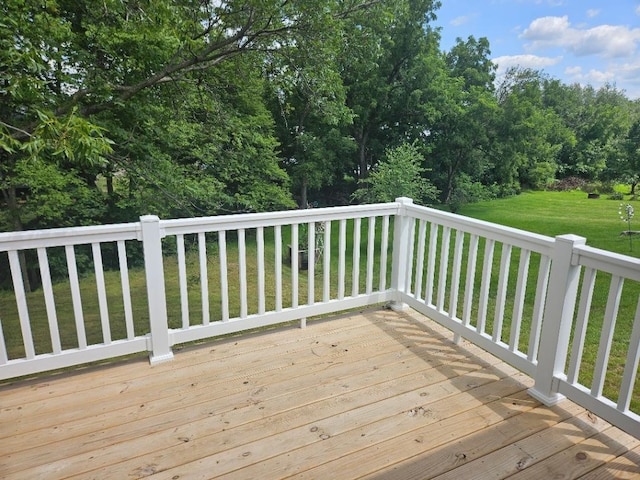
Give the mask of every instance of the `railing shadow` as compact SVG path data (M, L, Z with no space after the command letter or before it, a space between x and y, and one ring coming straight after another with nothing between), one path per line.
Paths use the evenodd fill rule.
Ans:
M471 463L482 458L482 465L493 473L498 469L505 475L512 475L529 468L542 468L541 462L563 451L571 453L556 473L576 471L581 468L591 470L603 465L602 457L610 457L607 467L610 476L605 478L618 478L617 473L629 472L640 474L640 455L603 431L610 425L589 412L562 403L552 407L545 407L533 398L523 401L522 396L514 397L510 395L499 398L486 399L486 392L477 386L480 376L476 374L483 370L493 372L499 377L508 378L523 390L529 389L533 381L527 377L520 379L514 376L514 369L501 362L490 362L476 354L463 343L458 345L444 335L439 327L433 327L417 312L411 310L398 313L398 322L388 317L385 322L373 322L393 339L407 346L415 355L450 379L449 385L463 393L475 398L486 407L490 408L501 418L470 434L464 434L452 442L451 436L438 436L435 432L432 438L416 440L421 448L402 450L407 457L393 466L384 467L377 473L366 477L372 479L387 479L430 478L442 475L446 478L481 478L482 472L478 471L479 462ZM534 448L527 452L526 445L540 440L549 435L553 449L537 457ZM527 415L527 425L534 425L527 431L509 425L509 421L520 415ZM460 358L477 367L465 368ZM625 455L626 461L615 461L621 455ZM540 478L548 478L544 472Z

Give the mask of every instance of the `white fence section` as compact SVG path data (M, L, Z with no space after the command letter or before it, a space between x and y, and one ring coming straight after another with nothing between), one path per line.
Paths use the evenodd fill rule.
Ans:
M391 297L387 266L390 262L391 218L397 213L398 204L389 204L170 220L145 215L138 223L0 234L0 261L12 291L0 292L0 380L149 350L152 363L172 359L171 346L214 336L390 301ZM138 274L135 286L130 284L129 262L144 270L144 284ZM313 245L310 262L302 245ZM50 263L55 264L56 282L52 278ZM131 300L147 297L145 302Z
M172 359L174 345L270 325L299 320L304 327L306 318L391 301L393 308L412 307L449 328L457 339L466 338L536 379L530 394L547 404L554 404L566 396L627 431L640 438L638 366L640 355L640 260L584 246L586 240L573 236L547 237L414 205L410 199L401 198L394 203L188 219L162 220L150 215L128 224L0 234L0 380L146 351L153 363Z
M412 307L446 326L456 334L457 338L461 336L475 343L529 375L535 376L544 308L551 262L555 241L551 238L418 206L407 203L403 218L407 225L411 252L403 286L404 301ZM517 274L512 279L512 271Z

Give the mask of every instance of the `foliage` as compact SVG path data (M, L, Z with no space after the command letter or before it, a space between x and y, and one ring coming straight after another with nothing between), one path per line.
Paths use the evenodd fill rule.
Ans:
M543 95L543 84L545 79L539 72L528 69L512 68L507 71L498 90L498 99L501 109L495 148L500 161L495 163L493 169L494 178L504 183L518 184L524 188L543 189L554 182L558 168L557 156L564 145L570 145L575 142L570 131L563 125L562 120L554 111L545 107Z
M428 23L435 18L434 12L440 3L432 0L396 0L379 2L372 10L353 16L345 32L344 46L339 65L342 81L347 89L346 104L353 114L353 119L348 132L358 146L346 167L345 174L358 179L364 179L390 146L418 138L434 118L433 99L437 98L438 92L437 84L432 81L440 75L443 66L438 46L438 36Z
M370 202L390 202L399 197L409 197L422 204L428 204L434 202L437 197L438 191L427 179L423 177L424 170L421 166L422 157L415 144L404 144L386 151L384 159L372 170L369 177L361 181L361 187L355 192L354 197L360 200Z
M279 167L273 121L262 100L264 81L255 74L255 64L238 58L221 65L219 74L211 74L190 89L165 86L173 94L157 99L151 106L144 95L130 101L137 108L112 111L105 119L117 139L116 154L112 156L113 172L106 172L112 179L113 185L111 197L120 212L130 211L133 218L142 210L169 217L210 215L232 211L261 211L294 206L288 192L289 182L286 173ZM238 71L246 72L235 85L228 85L227 77Z
M93 190L104 180L110 209L108 218L127 219L154 207L175 216L291 207L288 176L278 165L273 119L264 102L266 64L277 65L280 70L296 71L297 64L323 65L340 43L337 25L377 2L294 2L235 0L221 4L195 4L188 0L174 2L66 1L9 0L0 6L1 56L0 142L3 192L13 220L2 228L23 229L16 189L23 189L14 166L25 156L46 161L77 176ZM307 83L322 84L320 72L307 76ZM325 68L323 75L336 77L335 68ZM328 81L323 88L329 92L336 82ZM346 109L338 96L335 108ZM27 189L22 201L33 201Z
M611 176L620 181L631 185L630 194L634 195L636 191L636 187L640 181L640 117L634 121L626 135L620 140L621 146L621 152L609 162L608 167L612 173Z
M464 174L474 181L483 181L491 163L489 153L495 133L496 120L499 110L493 91L493 82L495 66L489 60L490 51L488 41L484 38L477 40L471 36L465 41L459 39L451 52L445 54L443 60L445 67L434 83L441 93L434 98L435 120L429 125L423 140L428 152L428 166L433 173L433 182L441 192L441 202L450 205L457 180Z
M585 179L578 177L566 177L560 180L556 180L548 186L548 189L554 191L568 191L580 189L584 187L587 182Z
M457 178L449 203L449 207L452 212L455 213L459 212L462 206L468 203L472 203L497 198L496 186L488 187L479 182L472 180L470 176L463 174Z
M598 181L593 182L586 182L581 186L581 190L587 193L606 194L610 194L614 193L614 186L612 182Z
M410 144L417 150L416 183L431 182L441 192L438 200L455 210L474 200L517 194L525 189L577 188L579 179L590 183L620 181L630 184L632 196L640 179L640 106L614 87L568 86L534 69L512 68L497 83L487 38L460 38L449 51L441 51L439 33L431 24L441 3L433 0L302 0L295 2L236 0L220 3L89 0L7 0L0 5L0 184L3 205L0 229L7 230L131 220L149 211L167 217L293 208L295 199L304 206L310 195L324 203L346 202L357 187L360 200L372 186L363 179L389 168L387 154L399 145Z

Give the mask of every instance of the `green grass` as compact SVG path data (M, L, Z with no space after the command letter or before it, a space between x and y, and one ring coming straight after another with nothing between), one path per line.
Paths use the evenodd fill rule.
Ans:
M604 194L597 199L588 199L586 193L579 191L569 192L526 192L514 197L470 204L463 207L460 214L549 236L565 234L573 234L587 237L587 245L633 256L640 256L640 241L630 249L629 238L620 236L621 232L628 229L626 223L620 220L618 213L620 203L630 203L634 205L639 202L608 200ZM640 223L635 226L632 219L632 229L640 230ZM640 222L640 215L635 221Z

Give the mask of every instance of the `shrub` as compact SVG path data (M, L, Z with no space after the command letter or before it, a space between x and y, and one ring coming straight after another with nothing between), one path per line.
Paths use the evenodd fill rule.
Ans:
M567 177L561 180L557 180L549 186L549 190L556 191L569 191L576 190L580 189L587 183L585 179L578 177L573 176L571 177Z
M421 165L423 157L416 146L412 144L403 144L395 148L386 150L385 157L371 172L368 178L360 182L361 186L354 194L354 198L366 202L391 202L402 196L413 198L417 203L426 204L432 203L437 199L438 191L430 181L422 176L425 170Z
M596 186L598 193L605 194L614 194L615 192L615 184L612 182L606 182L600 181L602 182L597 182Z
M464 204L477 202L497 198L498 194L496 186L486 186L479 182L473 181L469 175L461 174L456 180L456 185L448 202L451 212L457 213Z

